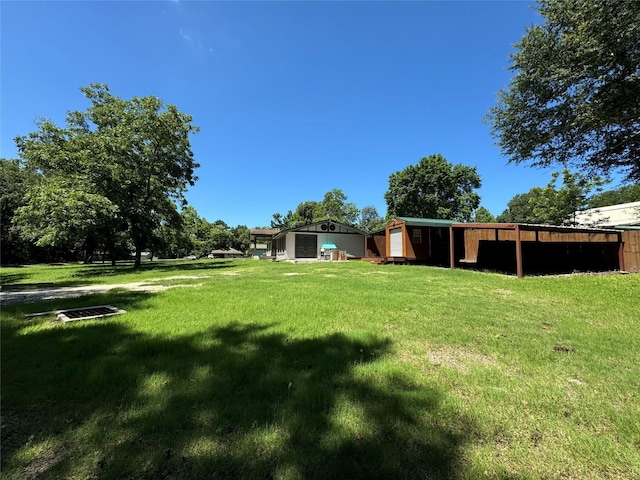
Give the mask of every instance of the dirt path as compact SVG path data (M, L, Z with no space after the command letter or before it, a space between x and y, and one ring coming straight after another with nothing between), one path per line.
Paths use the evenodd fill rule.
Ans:
M72 287L54 287L16 290L4 290L0 291L0 304L4 305L16 303L34 303L52 300L72 298L87 295L107 293L114 289L124 289L136 292L156 292L166 290L170 288L190 286L197 286L200 284L183 284L163 285L158 283L166 280L185 279L198 279L205 278L208 276L175 276L157 279L153 279L145 282L134 282L104 285L92 285Z

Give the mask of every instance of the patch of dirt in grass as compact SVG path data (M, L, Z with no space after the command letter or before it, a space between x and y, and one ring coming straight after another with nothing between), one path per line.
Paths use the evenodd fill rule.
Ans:
M384 275L395 275L396 273L397 272L385 271L373 271L371 272L364 272L361 274L366 275L379 275L377 274Z
M507 297L513 295L514 293L513 291L499 288L497 290L496 288L493 292L503 297Z
M296 276L303 275L303 274L296 272L288 272L290 273L285 273L282 275L287 276Z
M467 350L463 348L444 347L437 350L428 352L428 358L432 365L437 366L446 366L458 369L463 373L467 373L473 368L479 366L494 366L495 362L490 358L484 355Z
M91 285L76 287L59 287L0 292L0 298L3 304L18 303L34 303L59 299L75 298L86 295L99 294L105 294L114 289L122 289L137 292L159 292L178 287L197 287L202 285L201 283L195 284L182 284L182 283L167 285L163 285L158 282L177 280L206 278L206 276L174 276L147 280L140 282L132 282L116 284L100 285Z
M427 358L432 366L437 367L443 366L457 369L463 373L467 373L473 368L480 366L489 366L493 367L497 366L495 361L485 355L470 351L464 348L458 348L449 346L445 346L434 350L430 350L423 352L414 352L410 353L406 352L401 355L401 359L416 366L421 363Z
M46 446L39 451L37 456L21 471L21 478L25 480L36 479L40 478L45 474L59 462L60 462L62 458L59 451L52 446Z

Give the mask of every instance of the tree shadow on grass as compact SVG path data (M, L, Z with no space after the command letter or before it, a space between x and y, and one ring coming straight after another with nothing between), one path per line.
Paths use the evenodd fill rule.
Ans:
M148 271L163 272L190 271L198 272L228 268L232 268L238 265L231 260L214 260L190 262L180 262L156 260L156 261L143 263L141 267L136 269L133 263L129 263L119 264L114 267L109 264L92 264L84 266L73 276L79 278L102 277L107 276L120 275L130 273L143 273Z
M326 479L341 478L456 478L465 470L460 451L477 430L472 421L445 404L440 390L417 385L401 372L389 370L390 341L373 337L360 342L340 333L317 338L289 338L272 327L234 324L179 338L164 338L132 332L120 323L106 321L23 334L8 330L3 336L3 356L23 351L34 352L19 364L4 365L2 378L4 402L2 469L7 478L131 478L135 479L256 478Z

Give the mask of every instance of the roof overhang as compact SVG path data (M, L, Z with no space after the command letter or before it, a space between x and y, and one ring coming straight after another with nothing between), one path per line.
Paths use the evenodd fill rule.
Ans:
M344 234L363 235L367 235L366 232L355 227L337 222L328 218L327 220L323 220L281 231L272 238L275 238L293 232L324 233Z
M405 225L412 226L435 227L448 227L455 223L455 222L451 220L441 219L421 218L411 217L395 217L395 220L400 221L405 223Z

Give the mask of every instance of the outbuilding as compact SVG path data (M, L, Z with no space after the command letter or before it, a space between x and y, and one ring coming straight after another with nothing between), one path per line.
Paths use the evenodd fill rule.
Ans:
M346 260L350 258L359 258L365 256L367 236L366 232L351 226L328 219L293 228L279 231L266 240L271 253L271 258L280 261L311 261Z

